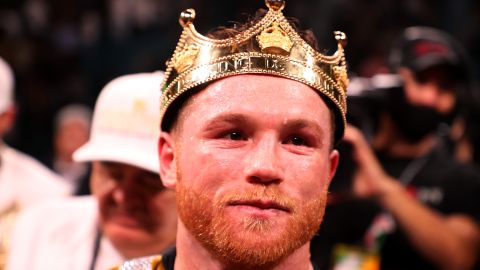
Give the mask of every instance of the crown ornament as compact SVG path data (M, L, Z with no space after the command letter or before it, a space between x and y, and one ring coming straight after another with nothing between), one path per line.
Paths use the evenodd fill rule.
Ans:
M347 39L345 34L338 31L334 33L337 41L337 51L332 55L325 55L318 52L302 39L284 16L282 11L285 5L285 0L265 0L268 11L264 17L248 29L232 37L224 39L215 39L204 36L198 33L193 24L196 14L193 9L187 9L181 13L179 20L183 30L176 48L171 59L167 63L167 68L162 86L161 117L162 128L166 130L164 118L166 112L178 97L198 86L222 78L242 74L264 74L283 77L301 82L315 89L331 103L336 117L335 141L339 140L343 135L346 122L346 90L348 86L347 66L344 54Z
M284 55L288 55L293 45L293 43L286 33L286 32L282 30L279 26L277 22L273 22L272 26L262 31L261 34L257 35L256 38L261 49L261 52L275 54Z

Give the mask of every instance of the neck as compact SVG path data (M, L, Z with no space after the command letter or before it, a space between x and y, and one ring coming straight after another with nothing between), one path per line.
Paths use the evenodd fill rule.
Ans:
M198 270L203 269L216 270L239 269L247 269L239 265L233 268L225 265L217 259L188 231L179 219L177 233L176 249L175 270ZM313 268L310 261L309 243L307 243L285 258L276 265L272 267L264 268L254 268L257 270L286 270L290 269L307 270L312 270Z
M380 120L379 130L375 136L373 140L373 145L374 149L382 151L391 156L396 157L415 157L422 156L426 154L431 151L437 142L436 136L433 134L428 135L424 138L417 142L413 143L406 140L400 136L396 126L392 121L389 116L384 114Z
M169 247L174 245L174 243L162 243L154 245L147 247L140 247L132 245L128 246L121 246L113 244L116 249L121 256L127 260L143 257L147 256L156 255L163 253Z

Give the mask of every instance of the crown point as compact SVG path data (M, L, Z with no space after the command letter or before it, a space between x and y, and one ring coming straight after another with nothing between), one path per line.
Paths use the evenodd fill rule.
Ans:
M335 31L334 34L335 35L335 39L339 42L341 46L345 48L347 44L347 38L346 34L340 31Z
M268 8L273 10L276 11L282 11L285 6L285 0L265 0L265 2Z
M262 31L256 38L260 47L262 52L276 54L284 55L288 55L293 45L293 43L284 30L279 26L277 22L274 22L271 26Z
M183 11L182 11L180 15L179 21L182 27L184 27L193 22L194 19L196 14L194 9L187 9Z

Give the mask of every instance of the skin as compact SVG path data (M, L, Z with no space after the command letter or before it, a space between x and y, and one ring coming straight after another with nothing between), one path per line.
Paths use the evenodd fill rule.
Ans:
M61 160L65 161L72 162L72 155L74 151L87 142L89 135L89 127L85 125L85 123L79 120L71 120L64 123L56 130L54 144L56 156Z
M455 105L456 99L454 92L453 85L447 84L436 78L444 75L438 70L433 69L426 75L429 79L424 82L419 82L412 71L406 68L400 68L399 73L403 80L406 96L413 105L422 105L436 109L440 113L447 113L451 111Z
M158 174L136 167L120 163L95 161L92 166L91 181L92 192L99 202L100 223L104 233L123 256L127 259L159 253L175 242L176 224L175 195L173 191L165 189L160 180Z
M0 113L0 137L3 138L7 132L11 129L14 123L16 114L16 107L12 105L4 111L5 112Z
M261 247L267 247L288 230L287 225L297 222L293 217L295 213L314 201L325 200L327 189L338 163L338 152L331 149L331 122L329 109L319 95L311 88L301 83L280 77L257 75L237 75L213 82L190 99L179 114L176 125L170 133L163 132L159 140L160 174L165 186L177 189L177 197L180 190L201 195L202 200L214 204L204 209L207 214L211 208L229 229L226 234L232 241L261 251ZM180 217L178 223L176 269L227 269L242 269L242 264L228 262L228 256L219 256L192 232L190 221L185 219L182 208L195 203L178 197ZM254 269L312 269L309 259L309 243L307 239L290 252L267 266ZM258 221L266 226L256 230L247 230L244 220ZM219 209L216 203L225 199L254 193L254 198L227 200L223 208ZM267 191L278 194L290 202L280 207ZM305 214L316 217L320 224L325 205L321 205L318 212ZM247 269L254 266L243 265Z
M376 200L380 206L393 215L399 225L417 251L433 263L440 269L461 270L471 269L476 261L480 246L480 227L471 217L461 214L444 215L429 208L411 197L397 180L387 174L376 157L372 149L361 132L353 126L347 126L344 139L352 145L354 150L353 158L358 165L353 184L353 193L360 198L368 198ZM454 106L455 98L451 90L441 88L439 82L433 79L425 82L417 81L410 70L401 69L400 74L404 80L407 99L413 104L428 106L434 108L439 112L445 113L450 111ZM421 156L429 152L435 145L436 141L433 135L426 137L418 143L409 143L402 140L395 131L395 124L387 117L383 117L378 132L372 144L374 148L381 149L394 157L414 157Z

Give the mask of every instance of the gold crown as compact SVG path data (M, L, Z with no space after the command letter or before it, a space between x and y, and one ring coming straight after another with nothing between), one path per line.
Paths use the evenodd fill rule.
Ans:
M232 37L224 39L214 39L203 36L196 31L193 22L195 18L195 11L189 8L181 13L179 21L183 28L182 34L172 57L168 62L162 89L161 118L162 128L167 129L163 126L165 113L170 106L180 95L197 86L224 77L241 74L268 74L284 77L301 82L313 88L322 94L334 104L336 120L335 142L342 138L346 120L346 91L348 84L347 69L344 54L344 47L346 43L346 35L341 32L335 32L335 37L338 43L337 50L333 55L329 56L317 52L299 36L282 13L285 4L285 0L265 0L269 10L261 20L248 29Z

